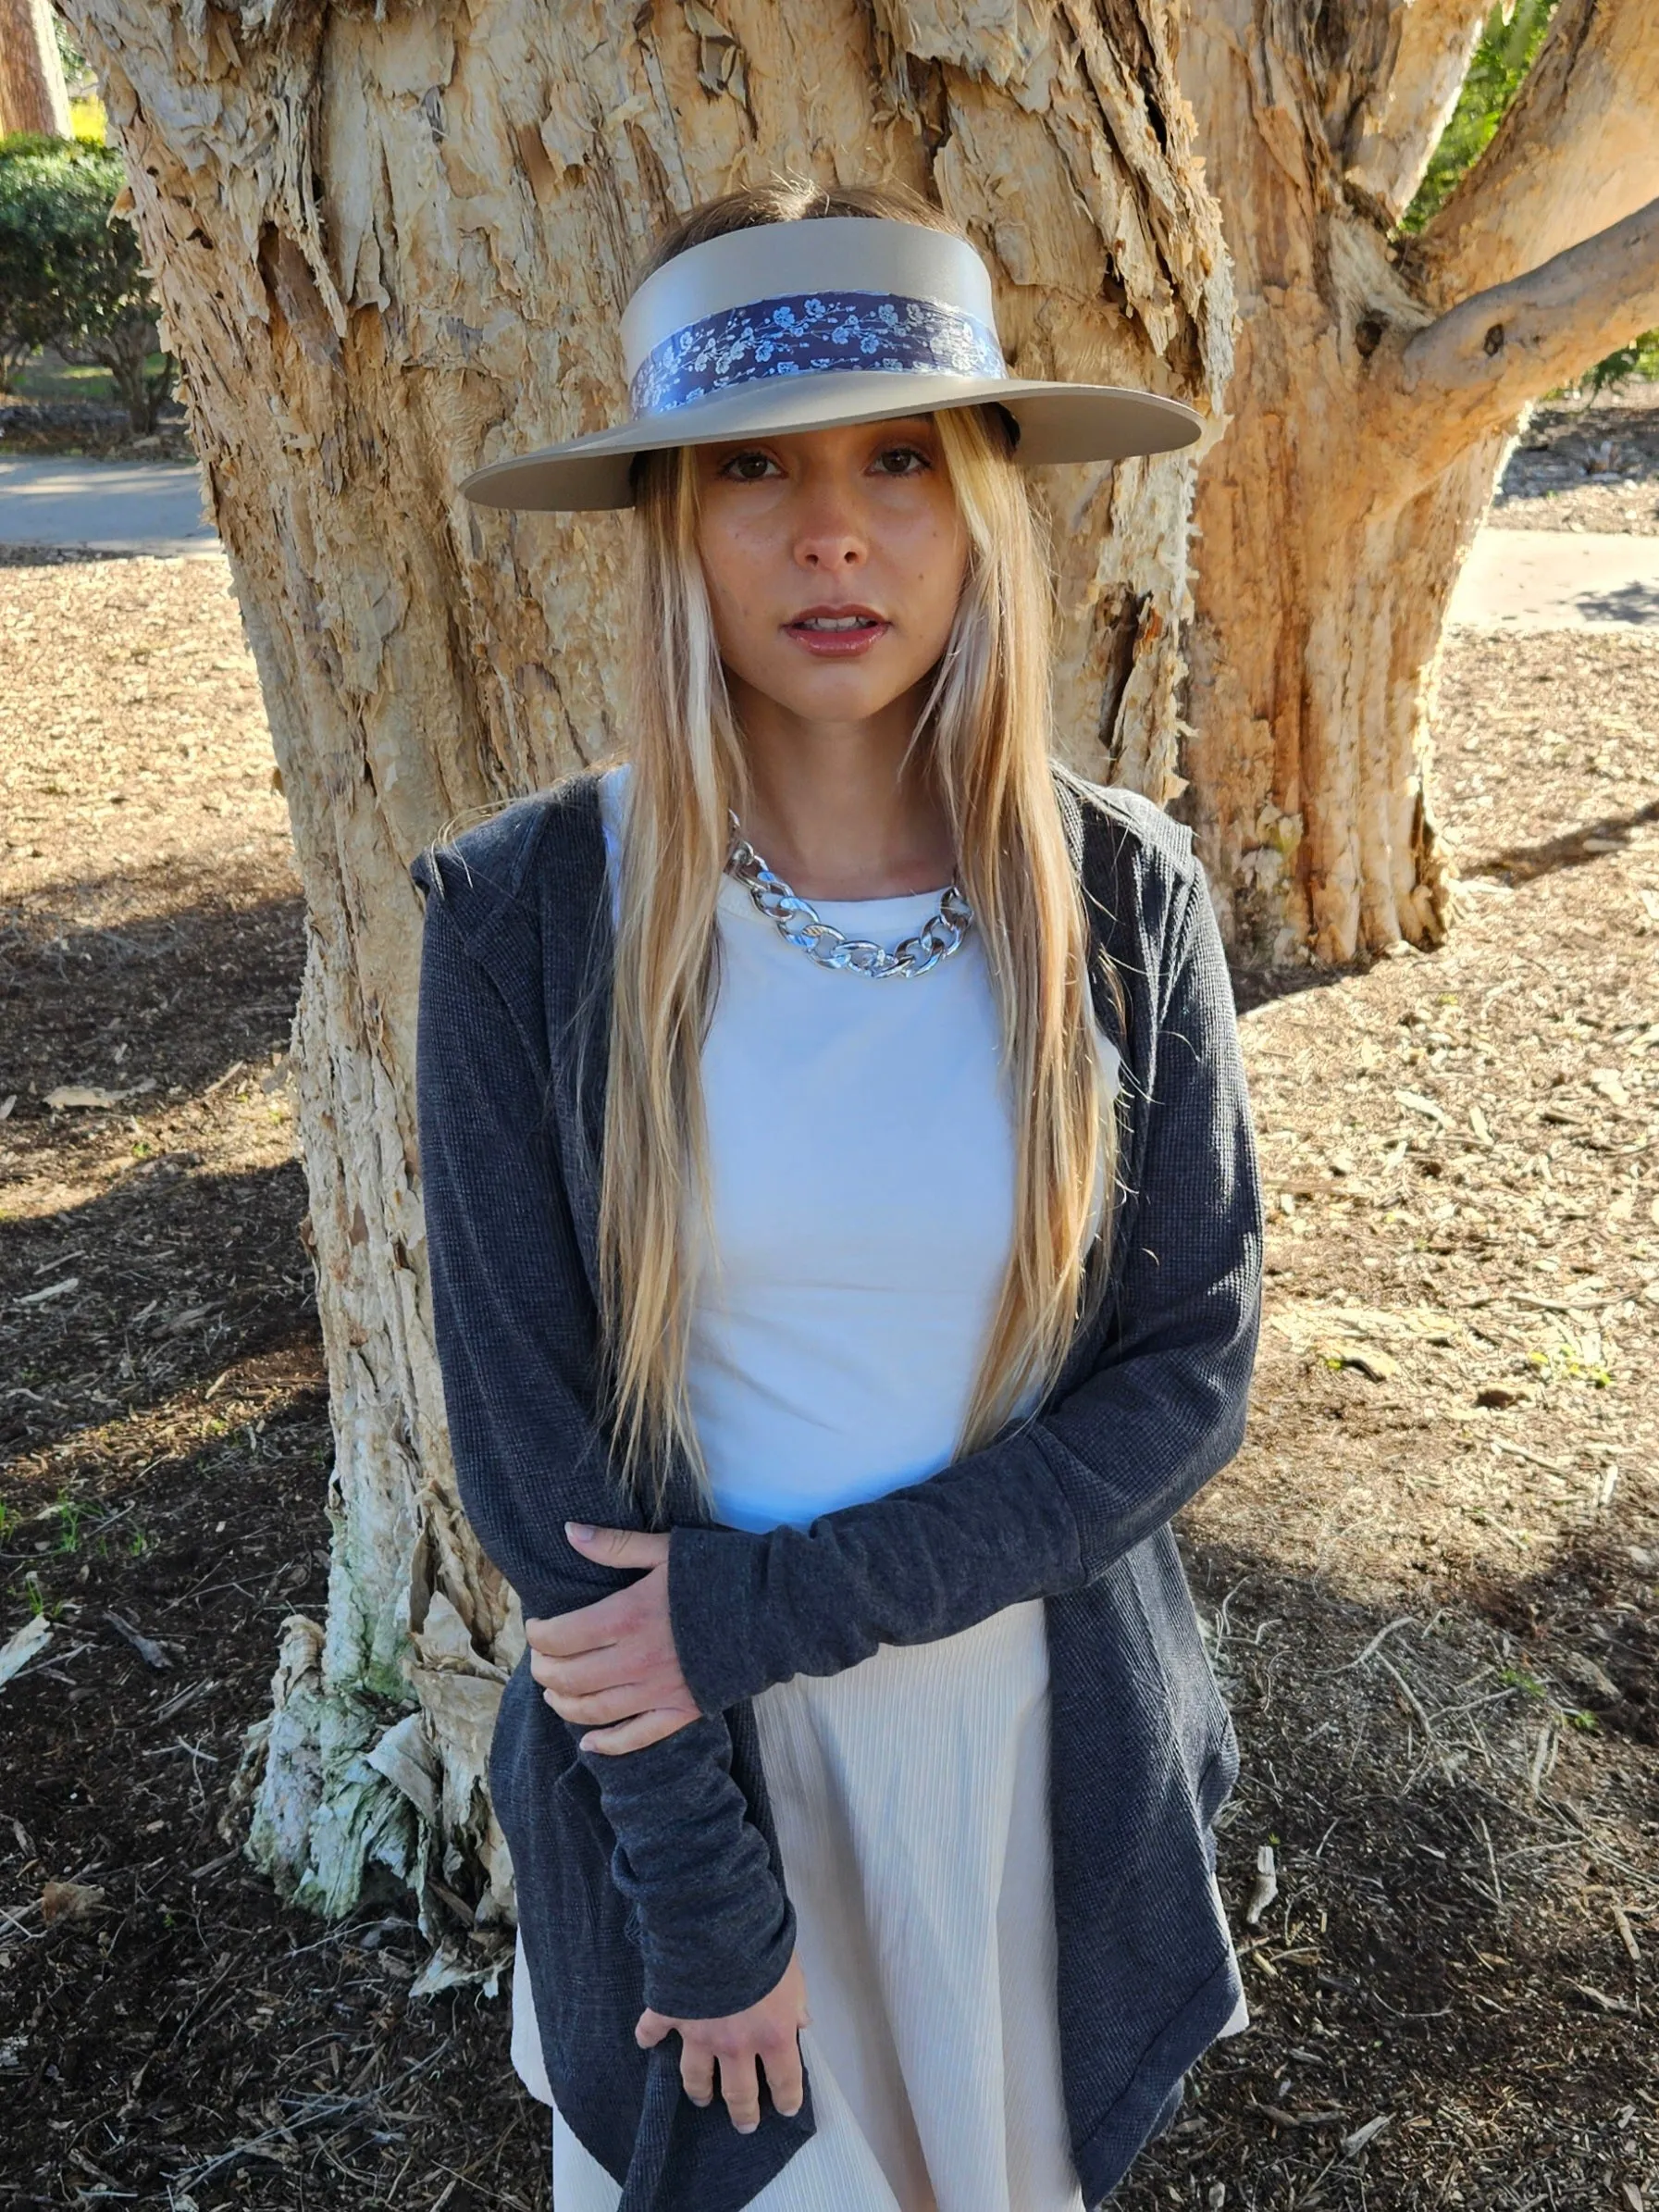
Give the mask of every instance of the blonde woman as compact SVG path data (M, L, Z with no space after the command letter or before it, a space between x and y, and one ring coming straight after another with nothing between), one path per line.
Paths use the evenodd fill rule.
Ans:
M463 488L482 504L634 508L633 701L623 759L515 802L414 863L426 901L418 1041L419 1138L435 1326L460 1495L486 1551L522 1602L528 1644L502 1695L489 1780L516 1877L514 2063L552 2111L552 2199L570 2212L1081 2212L1100 2203L1178 2106L1184 2070L1244 2017L1214 1868L1213 1824L1238 1767L1169 1522L1238 1446L1257 1324L1261 1208L1217 925L1187 834L1138 798L1063 774L1049 761L1048 583L1021 468L1185 445L1198 417L1158 395L1008 375L983 261L934 208L909 194L776 185L697 208L662 243L622 322L633 410L627 424L480 469Z

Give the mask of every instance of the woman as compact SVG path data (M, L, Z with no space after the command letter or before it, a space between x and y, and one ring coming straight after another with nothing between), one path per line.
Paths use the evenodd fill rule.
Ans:
M1048 760L1047 586L1021 466L1176 448L1197 434L1192 411L1149 394L1008 377L983 262L931 206L906 194L788 186L737 194L694 212L664 241L624 316L631 422L477 472L462 488L485 504L636 507L636 693L626 761L519 802L414 863L426 904L418 1047L419 1135L434 1319L460 1495L486 1551L522 1601L528 1644L503 1693L489 1775L519 1900L514 2062L552 2111L558 2212L1077 2212L1099 2203L1175 2109L1192 2060L1244 2014L1214 1868L1213 1824L1238 1765L1169 1526L1171 1514L1237 1449L1258 1317L1260 1198L1219 935L1189 836L1144 802L1059 772Z

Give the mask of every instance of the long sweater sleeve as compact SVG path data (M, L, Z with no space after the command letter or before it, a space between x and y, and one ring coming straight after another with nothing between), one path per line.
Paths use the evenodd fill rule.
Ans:
M1259 1181L1232 998L1218 927L1196 865L1171 926L1153 1094L1138 1105L1147 1121L1135 1199L1126 1217L1109 1325L1091 1371L1045 1411L985 1448L884 1496L763 1533L681 1525L672 1535L669 1571L670 1623L683 1672L700 1710L710 1715L797 1673L833 1674L864 1659L882 1643L930 1642L970 1627L1009 1604L1081 1588L1168 1521L1239 1448L1258 1327L1262 1231Z
M417 1120L435 1334L459 1496L479 1542L532 1616L554 1616L587 1605L636 1578L588 1561L564 1537L565 1519L636 1526L612 1477L606 1444L593 1418L596 1329L546 1097L545 1048L514 1014L485 966L472 955L446 896L427 897L417 1022ZM576 1751L594 1776L615 1841L611 1874L638 1909L647 2005L673 2016L712 2018L747 2007L777 1983L794 1949L795 1916L731 1770L732 1738L717 1711L642 1749L622 1754ZM441 887L425 853L410 871L428 895Z

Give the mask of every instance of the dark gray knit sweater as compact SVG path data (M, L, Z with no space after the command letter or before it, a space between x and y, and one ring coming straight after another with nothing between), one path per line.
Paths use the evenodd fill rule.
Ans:
M492 1800L510 1848L546 2069L561 2114L623 2188L623 2212L738 2212L815 2131L810 2071L800 2112L786 2118L764 2095L759 2130L739 2136L720 2100L700 2109L681 2093L677 2035L643 2053L632 2033L641 2008L700 2019L747 2007L776 1983L795 1941L749 1698L798 1672L833 1674L877 1648L952 1635L1012 1603L1043 1597L1049 1650L1052 1833L1064 2099L1084 2204L1098 2205L1178 2104L1182 2076L1233 2012L1241 1984L1212 1879L1214 1820L1237 1774L1237 1745L1213 1680L1170 1526L1170 1517L1239 1448L1259 1317L1260 1193L1230 990L1214 916L1188 833L1140 798L1056 773L1096 937L1121 979L1123 1015L1097 976L1096 1013L1121 1054L1120 1187L1109 1294L1035 1418L932 1476L813 1521L757 1535L712 1522L683 1464L670 1486L669 1612L681 1665L702 1718L632 1754L581 1753L521 1660L504 1692L489 1758ZM417 1047L418 1132L434 1323L460 1497L480 1543L533 1617L570 1611L635 1579L583 1558L564 1538L564 1520L639 1525L613 1480L595 1412L597 1212L613 940L597 777L590 771L524 800L412 864L425 905Z

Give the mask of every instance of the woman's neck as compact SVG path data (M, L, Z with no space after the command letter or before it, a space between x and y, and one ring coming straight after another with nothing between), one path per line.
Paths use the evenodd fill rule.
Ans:
M742 822L742 834L799 896L835 901L899 896L938 889L954 879L955 858L946 810L921 762L900 766L921 701L906 696L876 716L854 724L807 724L761 695L733 689L754 794Z

